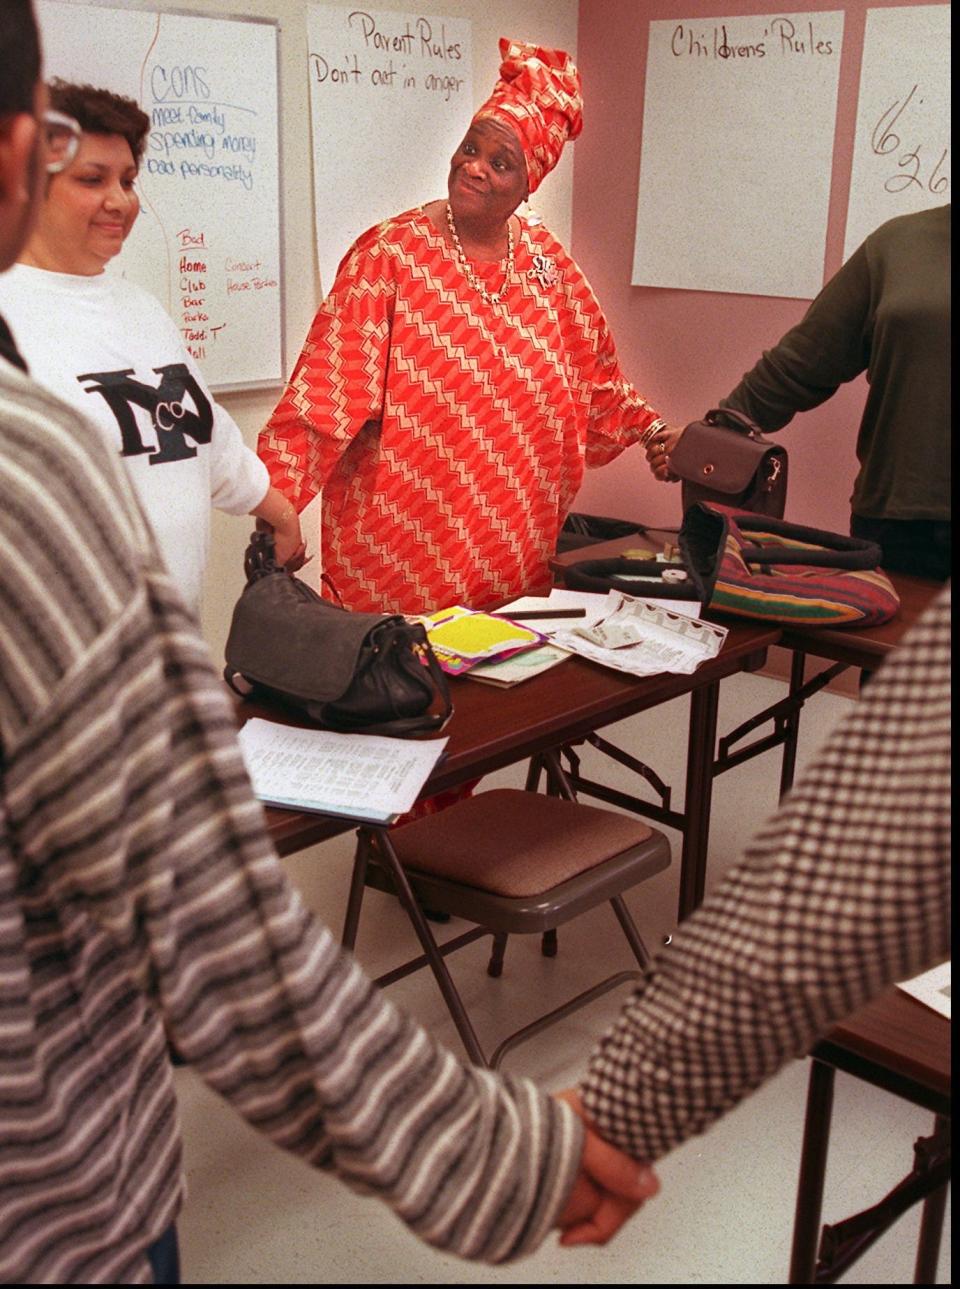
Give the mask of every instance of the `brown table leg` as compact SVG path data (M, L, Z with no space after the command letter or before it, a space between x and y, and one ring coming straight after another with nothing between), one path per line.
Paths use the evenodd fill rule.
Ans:
M800 708L796 707L786 718L779 794L781 800L791 788L794 779L800 719ZM791 673L788 692L792 696L803 687L804 682L806 654L799 650L794 650L791 662Z
M945 1183L926 1197L923 1207L914 1278L914 1284L935 1284L947 1195L949 1185ZM945 1136L949 1130L949 1121L943 1116L937 1115L935 1119L934 1137Z
M683 836L678 917L681 921L691 914L702 901L704 895L713 782L713 766L716 743L719 686L718 682L692 690L688 737Z
M813 1058L810 1075L795 1216L789 1280L790 1284L816 1284L815 1276L821 1225L822 1203L832 1110L835 1072L833 1067Z

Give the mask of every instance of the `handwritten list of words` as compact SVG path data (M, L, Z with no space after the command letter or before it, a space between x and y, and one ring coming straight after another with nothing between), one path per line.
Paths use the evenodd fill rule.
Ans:
M363 10L349 12L346 20L347 48L337 51L332 45L324 52L311 52L310 59L317 84L348 86L364 83L374 86L440 95L446 101L463 90L466 78L456 73L465 56L461 41L448 38L446 21L422 16L396 21L394 15L377 17Z
M261 143L261 115L254 106L234 101L243 97L243 84L221 84L222 74L206 63L168 63L164 60L151 64L146 79L150 94L146 104L152 126L147 137L144 171L156 184L183 185L185 192L199 196L214 188L222 199L230 200L230 188L254 197L271 179L269 164L265 175L257 160L267 152ZM276 265L266 265L254 242L230 234L223 224L194 220L172 233L175 257L167 302L180 328L186 349L200 363L209 362L228 336L236 312L233 298L280 291ZM243 245L239 254L229 248Z
M466 128L473 110L471 23L455 17L312 5L308 10L308 74L313 135L317 244L323 290L329 290L339 261L354 239L369 226L400 211L445 194L449 159Z
M188 353L195 359L208 383L218 388L277 382L283 376L279 214L279 174L276 25L269 23L123 8L96 7L43 0L38 4L48 74L98 85L137 101L150 120L137 185L141 198L141 215L111 269L156 295L174 319Z

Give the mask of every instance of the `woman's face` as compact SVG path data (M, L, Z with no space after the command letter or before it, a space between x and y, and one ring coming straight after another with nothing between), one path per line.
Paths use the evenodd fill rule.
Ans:
M527 172L525 159L518 138L508 127L493 119L483 118L472 123L452 159L448 182L449 201L455 217L504 223L527 195Z
M139 213L140 205L135 186L137 167L129 144L123 136L83 133L76 158L66 170L51 177L30 248L36 261L43 267L74 275L93 275L102 272L106 264L119 252Z

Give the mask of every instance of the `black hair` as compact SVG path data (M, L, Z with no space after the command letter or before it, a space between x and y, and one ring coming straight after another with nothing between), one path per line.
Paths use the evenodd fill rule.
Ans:
M150 120L134 100L101 88L54 79L49 84L50 103L51 107L74 118L85 133L99 135L119 135L127 140L138 168L145 148L146 136L150 127Z
M41 64L39 35L31 0L0 0L0 116L34 111L36 86L40 78Z

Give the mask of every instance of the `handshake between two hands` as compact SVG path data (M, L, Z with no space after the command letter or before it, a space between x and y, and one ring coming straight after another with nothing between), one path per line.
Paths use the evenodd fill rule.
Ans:
M561 1245L605 1244L642 1205L659 1192L659 1181L651 1166L638 1163L602 1139L591 1127L576 1090L571 1089L556 1094L557 1098L571 1106L584 1122L585 1136L579 1172L566 1204L557 1219Z

